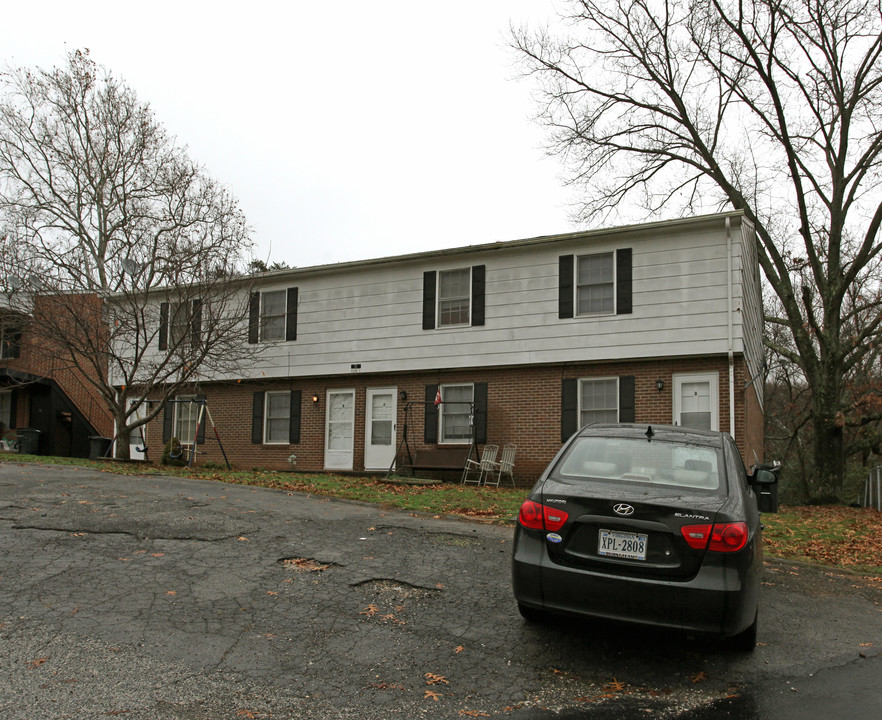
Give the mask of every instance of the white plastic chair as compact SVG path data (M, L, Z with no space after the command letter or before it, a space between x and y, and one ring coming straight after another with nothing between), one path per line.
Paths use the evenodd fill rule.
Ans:
M503 474L507 474L514 488L513 471L517 446L515 445L505 445L499 462L492 462L490 470L484 483L486 485L494 484L498 488ZM494 473L496 477L496 482L492 483L490 479Z
M484 446L483 452L479 461L468 458L465 463L461 484L465 484L469 482L474 482L479 486L484 480L485 475L493 471L498 450L498 446L489 444ZM477 479L469 479L470 473L477 473Z

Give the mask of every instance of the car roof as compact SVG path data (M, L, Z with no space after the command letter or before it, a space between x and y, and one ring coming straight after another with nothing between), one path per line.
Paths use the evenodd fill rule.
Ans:
M716 447L722 447L725 433L716 431L710 431L687 428L679 426L631 423L607 423L587 425L581 428L577 434L578 437L609 437L646 439L648 435L653 439L675 442L708 445Z

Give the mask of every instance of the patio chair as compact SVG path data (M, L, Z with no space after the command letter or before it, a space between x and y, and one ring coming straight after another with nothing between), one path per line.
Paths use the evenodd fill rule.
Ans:
M478 461L468 458L464 467L461 484L465 484L469 482L473 482L479 485L483 482L485 475L492 471L498 451L498 446L487 444L484 447L480 460ZM470 474L475 474L478 476L474 479L468 478Z
M490 470L484 483L486 485L494 484L497 488L503 475L507 474L514 488L513 471L517 446L515 445L505 445L499 462L492 462ZM496 482L494 483L490 479L494 473L496 477Z

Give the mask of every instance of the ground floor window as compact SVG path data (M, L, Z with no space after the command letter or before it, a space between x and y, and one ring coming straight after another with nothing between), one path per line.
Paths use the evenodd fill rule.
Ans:
M472 439L474 388L473 384L440 385L441 402L440 407L440 422L439 443L470 443Z
M284 392L267 392L265 404L264 443L271 444L287 444L289 440L290 419L291 411L291 394L288 390Z
M0 392L0 427L4 431L12 426L11 409L12 411L12 391Z
M190 396L177 396L175 406L175 415L174 434L179 440L184 445L192 444L195 436L198 421L200 405L196 402L196 395Z
M580 379L579 402L580 422L581 426L597 423L614 423L619 421L619 397L618 378L603 378L599 379Z

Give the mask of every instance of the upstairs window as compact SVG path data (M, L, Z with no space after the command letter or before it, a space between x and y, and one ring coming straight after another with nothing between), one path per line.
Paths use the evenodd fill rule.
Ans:
M632 293L632 252L629 247L614 251L581 255L564 255L559 257L559 319L616 314L629 314L633 312Z
M579 256L577 260L577 280L576 284L577 310L577 315L600 314L610 314L614 312L614 259L613 252Z
M20 357L21 347L21 330L14 327L3 327L0 331L0 359L15 359Z
M248 339L249 344L272 342L293 341L297 339L297 313L299 297L298 287L291 287L286 289L264 292L253 292L250 297Z
M470 320L471 274L470 268L438 272L438 327L443 327L461 325L468 325Z
M159 350L178 349L185 349L199 344L201 334L202 302L199 298L195 300L172 303L164 302L160 306Z
M260 299L261 304L260 317L260 338L261 342L285 340L286 310L286 290L261 293Z
M422 326L424 330L449 327L483 326L485 321L485 265L477 265L471 267L440 271L428 271L424 273L423 290L423 319Z

